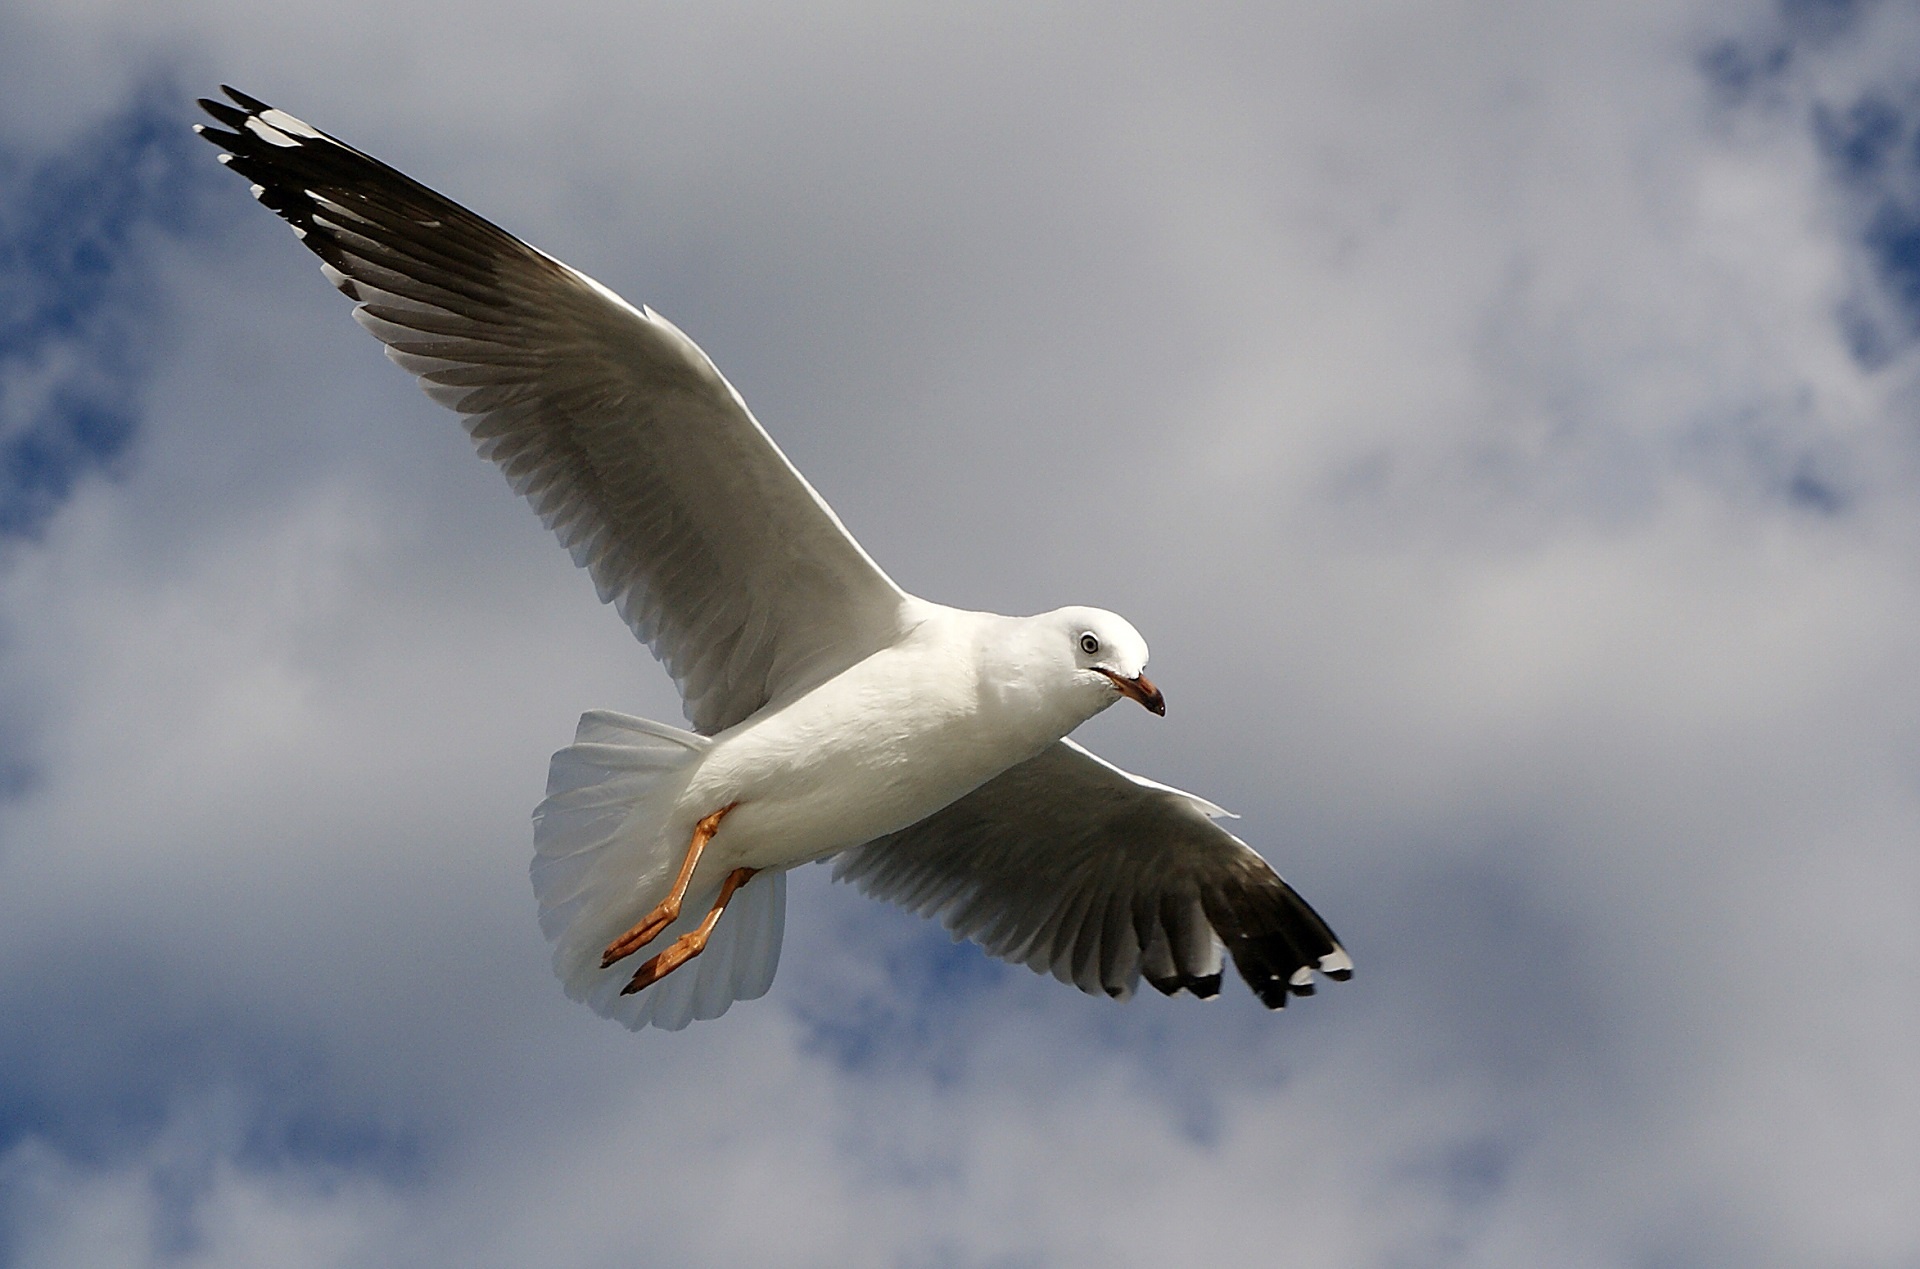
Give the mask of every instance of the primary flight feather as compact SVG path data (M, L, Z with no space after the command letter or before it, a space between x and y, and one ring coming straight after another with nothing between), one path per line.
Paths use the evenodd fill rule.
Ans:
M942 919L957 936L1094 993L1127 998L1142 977L1164 993L1218 994L1225 954L1269 1008L1312 992L1314 971L1345 979L1352 963L1324 922L1254 851L1218 826L1212 803L1117 769L1064 737L1123 696L1163 714L1164 698L1144 674L1148 648L1129 622L1109 612L1076 606L1021 619L952 609L906 594L878 567L771 440L709 358L672 324L373 158L265 103L227 87L229 102L200 102L221 127L196 126L264 204L288 222L390 357L451 410L674 678L694 731L595 710L552 761L546 800L537 808L533 878L541 922L567 993L631 1027L679 1028L769 990L782 944L787 869L826 856L864 891ZM628 958L658 946L636 971Z

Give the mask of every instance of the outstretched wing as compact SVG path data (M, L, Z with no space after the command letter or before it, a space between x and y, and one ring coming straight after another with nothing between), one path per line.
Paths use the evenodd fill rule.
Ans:
M941 920L955 935L979 942L991 955L1048 973L1089 993L1127 998L1143 974L1158 991L1212 997L1220 988L1223 946L1250 987L1268 1008L1283 1008L1289 995L1312 995L1314 970L1341 980L1351 976L1352 962L1324 921L1257 853L1213 822L1223 811L1198 797L1126 773L1065 739L917 824L842 854L834 876L852 881L867 893Z
M674 326L397 171L283 112L229 88L234 105L200 102L228 131L197 127L321 261L328 279L358 305L353 314L434 399L458 411L482 454L497 464L677 681L693 726L709 735L740 721L771 701L791 699L896 639L913 620L915 603L878 568L761 428L740 397L697 346Z

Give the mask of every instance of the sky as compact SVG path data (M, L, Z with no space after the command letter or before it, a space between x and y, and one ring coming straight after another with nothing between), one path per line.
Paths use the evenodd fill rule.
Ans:
M1186 5L354 2L325 7L13 0L0 5L0 1266L1088 1266L1222 1263L1392 1267L1920 1266L1920 226L1920 4L1860 0ZM1019 613L1084 602L1122 611L1148 638L1169 717L1115 709L1078 733L1104 756L1214 800L1343 936L1357 976L1271 1015L1235 982L1215 1001L1083 998L805 868L793 876L786 951L771 994L683 1032L630 1034L566 1000L549 970L525 870L547 758L592 707L678 719L672 685L443 412L382 358L296 243L186 129L217 83L231 82L391 162L671 319L702 344L868 550L906 589L946 603Z

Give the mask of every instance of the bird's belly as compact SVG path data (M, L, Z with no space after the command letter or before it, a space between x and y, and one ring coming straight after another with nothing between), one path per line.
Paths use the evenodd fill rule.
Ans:
M1001 729L963 709L924 710L909 719L856 720L798 717L744 734L715 747L689 787L681 809L695 818L732 804L709 848L712 869L788 867L830 855L920 821L1036 751L1049 737L1034 738Z
M756 797L744 797L723 822L723 833L713 843L730 867L783 867L822 858L917 822L975 788L1004 767L987 769L943 767L930 778L904 779L901 773L868 769L805 785L797 781Z
M712 844L717 873L741 866L757 869L786 868L830 856L865 839L852 819L815 799L800 799L791 803L769 800L741 804L725 823L726 833Z

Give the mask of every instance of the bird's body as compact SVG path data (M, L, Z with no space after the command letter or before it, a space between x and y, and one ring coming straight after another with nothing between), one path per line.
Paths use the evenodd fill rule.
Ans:
M790 702L773 706L716 736L676 807L673 829L686 828L718 807L735 806L714 835L700 866L716 877L735 867L785 867L825 857L912 825L1057 740L1116 698L1095 683L1078 692L1054 690L1053 660L1046 656L1054 623L924 605L925 615L897 643L875 652L826 683Z
M767 991L779 958L787 869L831 855L862 888L933 915L989 949L1092 991L1125 998L1141 976L1165 993L1216 994L1224 949L1270 1008L1312 991L1313 971L1344 978L1352 965L1322 920L1250 849L1212 823L1223 812L1201 799L1118 770L1062 738L1123 696L1163 714L1162 696L1144 675L1148 647L1129 623L1101 609L1067 608L1026 618L956 610L907 595L880 570L774 445L706 355L673 325L385 165L284 113L228 88L235 105L201 103L231 131L202 130L261 200L290 223L365 326L437 401L461 413L482 454L497 463L679 683L694 732L598 710L583 716L574 744L556 754L536 821L533 879L541 921L567 992L631 1026L679 1027ZM666 949L629 974L620 961L659 940Z

